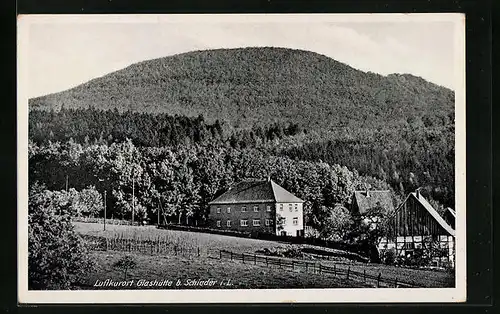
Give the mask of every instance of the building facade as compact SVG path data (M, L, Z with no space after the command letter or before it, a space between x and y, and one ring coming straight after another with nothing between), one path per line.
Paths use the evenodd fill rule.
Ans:
M439 214L418 190L409 194L404 201L396 210L394 214L388 221L388 229L387 236L381 238L378 246L380 254L389 250L393 250L397 256L403 256L407 258L418 255L422 256L424 255L429 256L435 266L454 265L455 257L455 231Z
M209 227L216 229L234 230L244 232L268 233L271 234L291 236L303 236L304 232L303 213L303 201L269 179L270 180L252 181L243 181L238 183L223 194L210 202Z

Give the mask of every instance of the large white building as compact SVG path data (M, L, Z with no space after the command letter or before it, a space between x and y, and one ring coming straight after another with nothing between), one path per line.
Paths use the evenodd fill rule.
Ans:
M259 180L243 181L238 183L227 191L209 203L210 208L209 223L211 228L236 230L246 232L256 232L271 233L284 236L304 236L303 207L304 201L297 197L280 186L269 178L268 180Z

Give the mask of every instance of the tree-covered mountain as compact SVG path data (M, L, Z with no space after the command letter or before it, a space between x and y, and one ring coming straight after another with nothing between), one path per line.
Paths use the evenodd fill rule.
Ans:
M362 176L373 177L391 186L392 190L402 196L418 187L423 187L428 197L442 205L454 207L454 92L408 74L394 74L386 76L359 71L325 56L305 51L277 48L245 48L198 51L137 63L124 69L93 80L67 91L30 100L29 135L34 144L50 148L50 152L60 148L54 142L64 143L70 140L83 145L116 145L130 139L132 144L142 149L153 148L172 149L176 146L207 146L214 145L226 151L252 155L259 154L264 159L284 158L294 163L303 162L345 166ZM30 159L30 176L47 184L58 181L47 177L51 171L36 175L38 159L47 160L46 155ZM93 180L81 181L96 184ZM52 169L44 164L43 169Z
M208 122L223 121L235 127L242 128L258 125L266 125L277 122L294 123L316 130L349 126L378 127L414 119L430 119L453 120L454 94L451 90L435 85L415 76L394 74L386 76L360 71L322 55L312 52L280 48L241 48L197 51L141 62L93 80L66 91L29 100L30 108L49 109L94 107L98 109L155 113L166 113L170 115L195 116L203 115Z

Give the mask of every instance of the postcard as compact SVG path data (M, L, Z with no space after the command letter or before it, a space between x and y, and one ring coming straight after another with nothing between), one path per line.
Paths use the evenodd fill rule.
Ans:
M465 69L465 19L463 14L428 14L199 14L125 15L21 15L18 19L18 293L19 303L259 303L466 302Z

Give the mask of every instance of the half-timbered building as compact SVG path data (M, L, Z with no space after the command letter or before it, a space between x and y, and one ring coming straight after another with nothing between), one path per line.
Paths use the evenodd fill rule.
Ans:
M396 209L394 213L388 220L387 235L381 238L378 247L381 253L386 250L395 250L397 256L403 256L409 258L417 253L430 255L432 261L435 266L441 266L448 263L454 264L455 235L455 231L441 216L418 190L409 194L401 205Z

